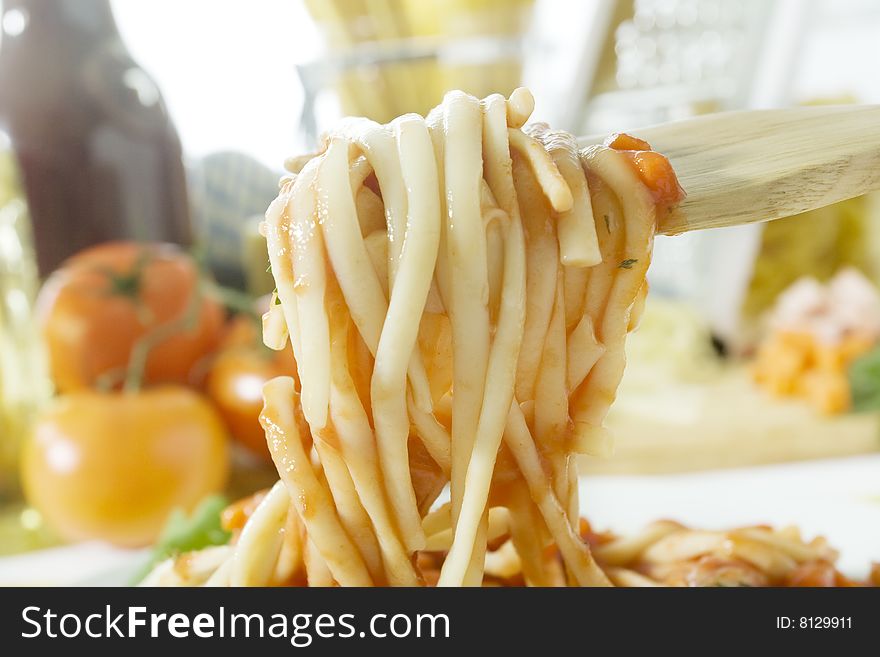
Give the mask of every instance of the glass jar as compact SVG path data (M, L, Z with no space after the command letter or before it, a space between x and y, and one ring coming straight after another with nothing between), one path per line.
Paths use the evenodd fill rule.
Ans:
M495 92L507 95L521 84L526 35L533 16L534 0L407 0L393 5L348 3L340 0L306 0L306 5L323 43L319 56L296 66L305 93L300 128L309 147L314 147L321 132L345 115L364 116L379 122L387 122L400 115L411 112L424 114L441 102L446 91L457 88L481 98Z

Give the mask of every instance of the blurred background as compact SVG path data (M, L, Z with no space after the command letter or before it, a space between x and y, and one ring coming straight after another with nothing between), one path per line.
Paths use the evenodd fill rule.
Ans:
M260 345L259 315L273 286L257 225L274 194L285 157L313 150L322 130L349 113L384 121L406 112L426 113L452 87L481 96L529 85L537 99L534 118L580 135L603 134L718 111L829 103L880 103L880 5L869 0L600 0L576 3L565 0L166 0L0 0L0 556L75 543L57 560L0 559L0 582L37 568L46 582L75 582L126 555L103 546L179 548L224 540L216 512L225 502L274 481L257 420L261 383L294 365ZM595 492L586 514L622 529L643 522L647 512L711 523L720 504L728 522L795 522L863 547L849 557L880 556L880 502L880 257L880 202L869 195L780 222L656 239L651 298L640 329L628 342L629 367L609 421L618 441L615 458L583 462ZM668 508L665 513L639 503L644 491Z

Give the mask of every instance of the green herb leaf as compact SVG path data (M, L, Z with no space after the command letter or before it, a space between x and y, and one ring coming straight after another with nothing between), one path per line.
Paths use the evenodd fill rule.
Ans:
M161 534L154 547L148 562L133 580L133 584L139 582L160 562L175 555L205 548L211 546L227 544L231 534L222 528L220 517L221 513L228 503L222 495L214 495L204 499L188 518L180 508L173 510Z
M633 259L629 258L631 259L626 259L620 262L618 266L620 268L627 269L631 269L634 264L638 262L638 259Z
M611 230L610 229L610 218L608 214L604 214L603 216L606 229L606 231L610 234Z
M853 409L858 412L880 410L880 347L877 347L854 361L849 370L849 381L852 397Z

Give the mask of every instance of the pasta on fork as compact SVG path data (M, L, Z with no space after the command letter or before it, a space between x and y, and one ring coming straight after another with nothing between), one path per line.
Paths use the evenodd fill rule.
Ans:
M519 88L508 99L496 94L482 100L453 91L426 118L407 114L383 126L365 119L349 119L325 137L319 154L295 161L262 225L277 291L264 322L264 339L271 348L293 348L299 379L279 378L267 383L262 421L280 480L252 511L235 544L214 556L203 582L236 585L291 582L348 586L480 586L488 570L517 568L528 585L611 585L580 532L576 454L608 455L612 444L602 425L623 373L625 335L637 324L647 291L646 277L657 220L683 197L669 162L640 139L619 135L580 152L572 136L541 125L525 126L535 104L529 91ZM448 485L448 502L437 503Z

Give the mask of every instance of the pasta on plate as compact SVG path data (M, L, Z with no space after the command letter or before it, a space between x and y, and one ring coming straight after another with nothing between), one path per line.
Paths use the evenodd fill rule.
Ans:
M349 119L325 137L319 154L294 160L262 227L278 291L264 320L264 341L274 349L293 348L299 378L280 377L265 385L262 421L280 480L270 491L232 507L227 521L237 533L233 543L160 564L146 583L225 585L468 586L496 583L581 586L669 582L677 560L719 555L725 541L660 523L643 536L600 542L581 526L575 454L608 455L612 444L602 425L623 373L625 336L637 324L647 291L646 276L657 220L683 196L669 162L639 139L619 134L602 145L580 150L572 136L541 125L525 126L534 106L530 92L519 88L508 99L496 94L482 100L454 91L429 116L405 115L384 126L365 119ZM725 557L765 573L802 559L807 544L756 529ZM757 556L765 548L777 555L784 538L787 557ZM759 579L736 571L727 578Z

